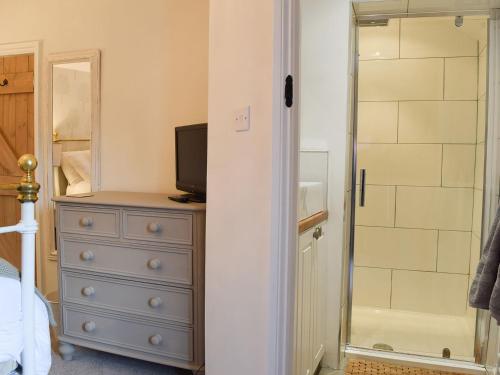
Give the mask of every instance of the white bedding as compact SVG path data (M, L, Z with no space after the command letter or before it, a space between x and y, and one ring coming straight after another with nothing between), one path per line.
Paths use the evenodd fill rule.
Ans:
M23 349L22 326L21 295L21 291L20 282L12 279L4 278L0 277L0 295L2 303L0 303L0 363L13 360L21 364L21 353ZM35 305L35 347L36 375L47 375L51 366L51 347L48 314L45 304L36 296Z

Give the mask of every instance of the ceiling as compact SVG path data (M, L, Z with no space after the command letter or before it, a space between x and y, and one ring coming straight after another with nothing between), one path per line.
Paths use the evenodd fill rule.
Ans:
M353 0L354 8L357 16L390 15L418 14L427 13L455 13L464 12L473 13L471 12L484 13L495 8L500 8L500 0Z

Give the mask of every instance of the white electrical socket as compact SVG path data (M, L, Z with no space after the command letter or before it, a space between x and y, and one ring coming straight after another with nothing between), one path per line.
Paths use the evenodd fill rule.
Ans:
M236 132L248 131L250 128L250 106L248 106L234 113L234 127Z

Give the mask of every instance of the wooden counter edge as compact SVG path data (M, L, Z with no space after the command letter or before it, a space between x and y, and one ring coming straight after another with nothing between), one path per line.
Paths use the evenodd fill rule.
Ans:
M299 221L298 225L299 231L299 235L310 229L316 225L328 219L328 211L322 211L320 212L300 221Z

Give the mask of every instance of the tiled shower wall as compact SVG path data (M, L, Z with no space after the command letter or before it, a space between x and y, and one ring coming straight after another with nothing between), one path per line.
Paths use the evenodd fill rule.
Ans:
M487 20L480 18L467 18L462 28L455 27L453 18L392 19L387 27L361 27L359 38L360 57L359 72L357 151L358 167L367 170L366 206L356 208L354 305L444 314L463 315L467 310L467 293L471 275L479 257L483 180L485 117Z

